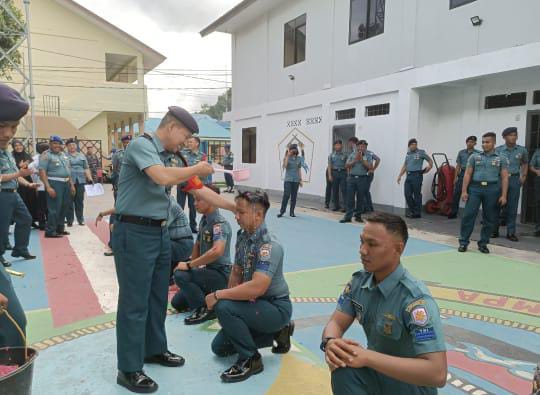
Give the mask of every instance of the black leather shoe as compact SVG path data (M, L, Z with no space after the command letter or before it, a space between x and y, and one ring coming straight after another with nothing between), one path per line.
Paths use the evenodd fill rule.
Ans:
M488 254L490 253L489 249L485 246L479 246L479 248L478 248L481 253Z
M346 218L342 219L338 222L343 223L348 223L352 222L351 219L344 219Z
M198 232L199 231L195 228L191 228L191 230L193 234L197 234Z
M499 237L499 233L498 231L494 231L491 235L490 237L493 238L497 238Z
M325 204L325 209L329 209L329 205L327 204Z
M421 218L421 215L419 214L414 214L416 215L411 215L411 217L409 218L416 219Z
M2 256L0 256L0 263L5 267L10 267L11 265L12 264L8 261Z
M460 245L458 249L458 252L466 252L467 250L467 246L463 245Z
M293 213L290 213L290 217L295 217L297 216Z
M117 383L132 392L139 393L155 393L158 389L158 384L154 381L142 371L130 373L126 373L119 371L117 377Z
M77 223L81 226L85 226L85 222L83 221L81 221Z
M39 227L39 226L36 222L32 222L31 227L31 228L36 229L40 228Z
M535 237L540 237L540 231L535 231L534 234Z
M45 233L44 237L47 238L61 238L62 236L62 235L55 233Z
M514 242L518 242L519 240L515 234L511 234L506 236L507 239Z
M195 325L203 323L207 321L212 320L217 318L215 312L212 310L208 310L205 306L195 310L190 316L185 318L184 321L185 325Z
M333 208L332 211L338 211L341 209L337 208Z
M8 242L5 247L5 250L13 250L13 246Z
M284 213L280 213L276 216L279 218L283 217Z
M412 214L408 213L406 213L405 216L407 218L412 218Z
M291 346L291 342L290 340L294 332L295 326L294 321L291 322L275 334L274 338L276 345L272 347L272 353L278 354L282 354L286 353L290 350Z
M346 209L341 209L340 211L343 213L347 212L346 211Z
M63 236L65 235L67 235L65 236L70 235L70 233L66 231L60 231L62 232L57 232L58 234Z
M72 227L73 225L73 223L69 222L67 224L68 227Z
M364 222L362 218L359 216L357 216L354 218L356 222L358 222L363 223Z
M12 252L11 256L17 258L17 257L21 257L25 259L26 260L31 260L36 258L36 256L32 255L28 252L22 253L20 253L16 251L12 251Z
M144 361L146 363L152 363L157 364L168 367L179 367L185 365L185 359L178 355L174 354L169 351L167 351L162 354L157 355L150 357L145 358Z
M455 219L457 218L457 214L451 214L450 216L449 214L447 218L450 219Z
M240 359L231 367L221 374L221 380L225 382L230 383L240 382L246 380L253 375L257 374L262 372L264 368L261 355L257 352L255 355L247 359Z

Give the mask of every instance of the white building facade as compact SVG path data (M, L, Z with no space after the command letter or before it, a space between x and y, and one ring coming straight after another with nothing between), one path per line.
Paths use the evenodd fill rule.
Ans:
M232 124L232 149L235 153L236 167L250 167L252 176L245 186L255 186L278 192L283 190L281 161L287 143L295 140L304 144L306 162L309 166L301 193L306 197L323 198L325 190L325 169L334 138L354 136L368 141L370 149L380 156L382 160L371 189L374 203L379 208L399 210L405 207L403 188L395 183L411 137L418 138L420 147L428 151L446 153L453 164L468 135L480 136L487 131L497 132L499 145L503 143L500 132L511 125L519 128L519 142L533 152L540 142L540 2L535 0L332 0L245 0L202 31L202 36L216 31L232 33L233 96L232 111L227 115ZM533 218L532 183L523 195L522 219ZM431 198L432 173L424 177L424 201Z

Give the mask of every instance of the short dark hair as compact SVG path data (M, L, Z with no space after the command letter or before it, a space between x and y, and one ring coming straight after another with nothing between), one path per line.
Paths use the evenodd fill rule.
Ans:
M253 191L238 191L238 195L235 197L235 201L242 199L252 204L257 204L262 207L264 211L265 216L270 207L270 203L269 201L268 194L260 189L257 189Z
M383 225L387 231L400 237L402 241L406 244L408 240L408 230L406 222L399 216L393 214L380 212L377 212L365 218L368 223L378 223Z
M192 136L191 138L197 141L197 142L199 146L201 141L200 138L197 136Z
M418 142L416 138L413 138L408 141L408 146L411 146L413 144L418 144Z
M205 186L214 192L218 194L220 194L220 190L219 187L214 184L206 184Z
M41 143L37 145L36 149L38 154L42 154L44 152L49 149L49 144L45 143Z
M481 136L484 138L490 137L496 140L496 134L493 132L488 132L484 134Z
M342 145L343 143L341 139L336 139L338 140L335 140L333 144L335 145L338 144Z
M357 144L358 145L364 145L368 146L368 142L367 141L362 139L363 140L359 140Z
M359 140L358 139L356 136L353 136L349 138L348 141L349 142L358 143Z
M475 136L469 136L468 138L467 136L466 142L471 141L473 141L477 142L477 137Z

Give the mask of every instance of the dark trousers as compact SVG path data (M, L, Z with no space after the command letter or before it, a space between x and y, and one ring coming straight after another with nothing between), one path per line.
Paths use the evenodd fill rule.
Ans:
M326 171L325 174L326 181L325 198L325 206L328 207L329 207L331 201L332 193L332 184L334 184L330 180L328 176L328 171Z
M469 196L464 211L461 223L461 229L459 241L460 245L467 246L470 242L470 237L473 231L475 222L481 204L482 206L482 226L480 238L478 242L478 246L486 246L489 242L490 236L496 226L498 211L497 201L500 195L500 187L497 183L484 186L473 184L469 188Z
M10 275L5 271L4 267L0 264L0 293L7 297L9 301L7 310L22 330L24 333L26 328L26 318L22 307L19 301L12 285ZM24 346L24 342L19 333L11 321L7 318L6 314L0 314L0 348L5 347L20 347Z
M38 191L37 199L36 204L36 220L38 221L40 228L44 228L46 224L47 220L47 192L45 191Z
M187 199L189 211L189 220L191 229L193 230L197 229L196 212L194 202L194 198L191 194L181 191L180 187L177 187L177 201L182 209L184 210L185 206L186 200Z
M418 215L419 216L421 215L422 201L422 189L423 175L421 171L419 172L410 172L408 173L405 181L404 192L409 214L414 216Z
M31 216L33 221L37 220L36 209L37 193L35 189L25 187L20 185L17 190L22 199L26 206ZM34 182L30 177L24 178L29 182Z
M207 267L203 268L197 268L190 271L184 271L176 270L174 273L174 278L175 282L180 289L179 293L183 294L183 297L179 295L179 298L185 299L187 305L186 307L190 309L196 309L205 306L205 299L206 295L218 290L227 288L228 279L223 272Z
M462 172L458 177L454 185L454 189L453 194L451 211L449 215L454 216L458 214L459 208L459 204L461 199L462 185L463 187L464 172Z
M500 211L499 217L505 221L508 235L514 235L516 232L516 223L519 200L520 195L522 186L519 179L519 176L510 176L509 179L507 197L507 203ZM497 221L495 225L495 230L499 230L499 221Z
M437 389L430 387L422 387L409 384L393 379L369 368L353 368L348 367L344 368L338 368L331 373L331 381L332 391L334 395L377 395L396 394L419 395L433 395L437 394Z
M368 189L369 181L368 176L349 176L347 180L347 210L344 218L349 220L353 217L353 213L356 217L360 217L362 212L362 205L366 196Z
M234 181L232 175L227 173L224 173L225 181L228 188L232 190L234 187ZM225 164L224 169L229 170L233 170L233 166L229 165L226 165Z
M294 214L297 199L297 195L300 183L296 182L284 181L284 191L281 206L280 213L283 214L286 210L290 198L290 214Z
M66 219L68 224L72 224L74 220L74 213L79 223L84 223L84 203L85 185L77 183L75 186L75 190L76 192L74 196L70 194L71 200L67 210Z
M217 334L212 343L212 351L218 356L223 357L238 353L239 358L246 359L255 355L258 349L272 346L275 333L280 330L289 323L292 315L292 305L289 297L281 299L269 300L258 299L254 302L250 301L242 301L222 300L218 301L214 308L222 329Z
M117 340L117 347L118 369L124 372L133 372L142 370L144 358L162 353L167 350L167 341L165 329L165 322L168 299L168 289L171 254L170 245L170 238L166 227L152 227L115 221L112 241L119 288L116 334Z
M374 173L372 173L368 175L368 185L367 190L363 204L362 209L362 213L368 212L372 212L374 211L371 193L370 192L371 185L373 181L374 177Z
M192 253L194 244L193 237L187 237L182 239L176 240L171 240L171 265L170 276L172 276L174 270L179 262L184 262L189 261Z
M536 176L534 183L535 198L536 204L536 223L535 232L540 232L540 176Z
M332 170L332 188L333 208L337 210L340 209L340 198L346 206L346 171L344 170L340 171Z
M65 228L64 224L64 220L69 207L69 203L71 202L71 194L69 182L64 182L49 180L50 186L56 191L56 198L51 198L47 192L47 206L48 210L46 232L48 234L63 232Z
M4 254L6 245L8 244L8 233L11 222L15 222L14 237L14 245L13 252L28 253L28 248L32 218L27 208L19 194L15 192L0 192L0 257Z

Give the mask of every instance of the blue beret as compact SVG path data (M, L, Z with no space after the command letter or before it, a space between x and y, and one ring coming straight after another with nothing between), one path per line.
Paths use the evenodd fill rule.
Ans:
M516 133L517 135L518 131L517 127L509 127L503 130L505 131L502 132L502 136L505 137L510 134L515 133Z
M132 138L131 135L126 135L121 137L121 141L131 141Z
M14 89L4 84L0 84L0 121L4 122L9 121L18 121L28 112L29 106L28 102Z
M50 135L50 140L48 141L53 142L57 142L62 144L64 143L62 138L60 136L56 135L52 135L51 137Z
M167 109L169 109L169 113L173 116L179 121L193 134L199 134L199 128L197 122L189 112L182 108L177 106L172 106Z

